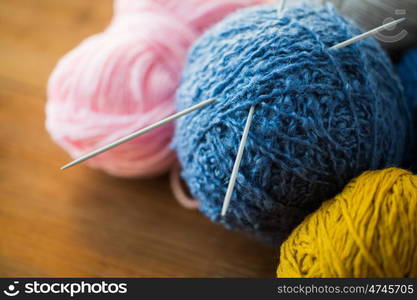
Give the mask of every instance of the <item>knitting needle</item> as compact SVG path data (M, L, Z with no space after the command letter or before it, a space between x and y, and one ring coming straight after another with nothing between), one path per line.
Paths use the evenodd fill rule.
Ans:
M239 146L238 151L229 181L222 207L221 214L222 218L226 215L230 202L233 192L237 177L241 162L244 150L251 125L255 109L255 105L252 105L249 111L244 129ZM278 17L282 13L285 7L286 0L281 0L277 9Z
M129 135L118 140L112 143L102 147L92 152L82 156L79 158L67 164L60 169L64 170L78 164L113 148L121 144L131 140L159 127L177 119L185 115L208 105L216 100L213 98L201 102L201 103L195 105L180 112L174 114L164 119L142 129Z
M245 126L239 146L237 156L235 160L228 186L224 200L221 213L222 216L225 216L229 205L234 188L241 161L249 132L255 108L254 104L250 108L248 116L246 122Z
M238 151L228 186L224 200L221 212L221 216L224 217L230 204L230 200L232 195L238 172L243 153L250 127L253 115L254 110L254 106L251 106L246 124ZM345 47L379 32L390 27L399 23L405 20L405 17L400 19L396 20L378 27L369 31L347 40L329 48L331 50L335 49L339 49ZM279 7L278 14L281 13L285 5L285 0L283 0Z
M279 15L284 11L284 9L286 4L286 0L281 0L277 9L278 16Z
M331 47L330 49L339 49L345 47L363 39L375 34L390 27L399 23L403 22L407 18L401 18L393 21L373 29L369 31L354 37L338 44Z

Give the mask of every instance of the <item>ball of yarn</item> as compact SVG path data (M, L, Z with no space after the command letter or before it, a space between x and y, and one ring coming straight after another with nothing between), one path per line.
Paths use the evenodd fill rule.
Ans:
M160 120L175 112L174 96L188 48L195 39L205 30L236 9L261 2L258 0L189 0L183 1L161 0L117 0L115 4L115 14L111 23L104 31L87 39L60 60L50 78L48 86L48 100L46 108L46 126L52 138L75 158L89 152ZM170 145L173 133L173 124L169 124L96 157L86 162L91 166L119 176L152 176L166 171L176 159Z
M386 31L378 33L376 36L378 40L384 48L392 52L402 51L411 47L417 44L417 1L413 0L308 0L309 2L313 1L317 3L322 3L329 2L333 4L340 13L352 19L364 30L370 30L372 29L399 18L405 17L406 21ZM292 6L298 2L303 2L307 0L297 0L295 1L289 1Z
M261 5L236 12L204 34L194 45L189 55L177 96L178 108L183 109L210 98L217 98L212 104L177 121L174 144L182 169L181 174L194 197L200 201L200 210L212 220L220 222L229 228L245 231L263 239L280 241L309 213L318 207L322 202L336 195L348 181L367 170L400 165L404 154L410 121L400 82L383 50L374 39L367 39L345 48L330 50L331 46L355 36L361 32L357 27L334 11L331 6L304 6L286 11L278 17L275 5ZM249 109L253 105L257 105L228 211L225 217L219 216Z
M414 162L414 168L417 170L417 111L417 48L408 51L404 55L402 59L397 68L399 74L402 81L411 112L413 120L414 128L414 134L412 150L410 151L412 164Z
M293 231L288 239L281 245L280 261L277 271L278 277L417 277L417 176L405 170L392 168L384 170L367 172L350 182L341 194L337 195L334 199L327 201L315 212L310 215Z

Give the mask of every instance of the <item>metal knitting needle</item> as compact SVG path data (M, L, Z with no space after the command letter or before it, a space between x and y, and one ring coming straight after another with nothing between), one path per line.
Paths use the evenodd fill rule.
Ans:
M331 47L330 49L339 49L345 47L363 39L364 39L379 32L399 23L403 22L407 18L401 18L393 21L373 29L369 31L354 37L338 44Z
M251 125L255 109L255 105L252 105L250 108L241 140L239 146L237 155L234 164L228 186L226 192L222 207L221 214L222 218L226 215L230 202L233 192L241 162L244 150ZM277 9L278 17L282 13L285 7L286 0L281 0Z
M238 151L237 157L234 165L229 183L224 200L221 212L221 216L225 216L228 208L233 191L237 176L244 149L252 120L254 111L254 106L251 106L246 124ZM331 50L335 49L339 49L347 46L366 38L392 26L402 22L406 19L402 18L397 20L396 20L378 27L369 31L347 40L329 48ZM285 0L281 2L278 13L279 14L281 13L285 5Z
M249 132L255 108L254 104L250 108L241 140L239 146L237 156L233 167L232 172L226 193L222 207L221 216L225 216L229 205L236 181L241 161Z
M284 10L286 4L286 0L281 0L280 2L279 0L279 5L277 9L277 12L279 16Z
M111 149L121 144L131 140L159 127L177 119L185 115L208 105L215 101L215 99L209 99L202 102L184 110L155 123L140 130L118 140L108 145L104 146L73 161L60 168L64 170L80 163L102 153Z

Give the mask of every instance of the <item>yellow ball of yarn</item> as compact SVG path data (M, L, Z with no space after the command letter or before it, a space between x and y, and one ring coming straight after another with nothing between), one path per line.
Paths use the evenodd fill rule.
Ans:
M341 194L323 204L320 209L308 216L291 234L281 247L280 262L277 271L277 277L417 277L417 177L409 172L401 169L391 168L386 170L367 172L350 182Z

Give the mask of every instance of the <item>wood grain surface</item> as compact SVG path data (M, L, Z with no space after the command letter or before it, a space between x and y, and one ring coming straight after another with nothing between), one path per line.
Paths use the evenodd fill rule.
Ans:
M86 37L103 29L109 22L112 12L112 0L0 0L0 276L65 276L83 276L190 277L273 277L277 260L277 250L237 233L228 231L212 223L199 212L185 210L176 203L170 191L167 176L150 180L128 179L118 179L90 169L82 165L64 172L58 168L69 161L69 156L52 142L44 128L45 87L49 75L58 59Z

